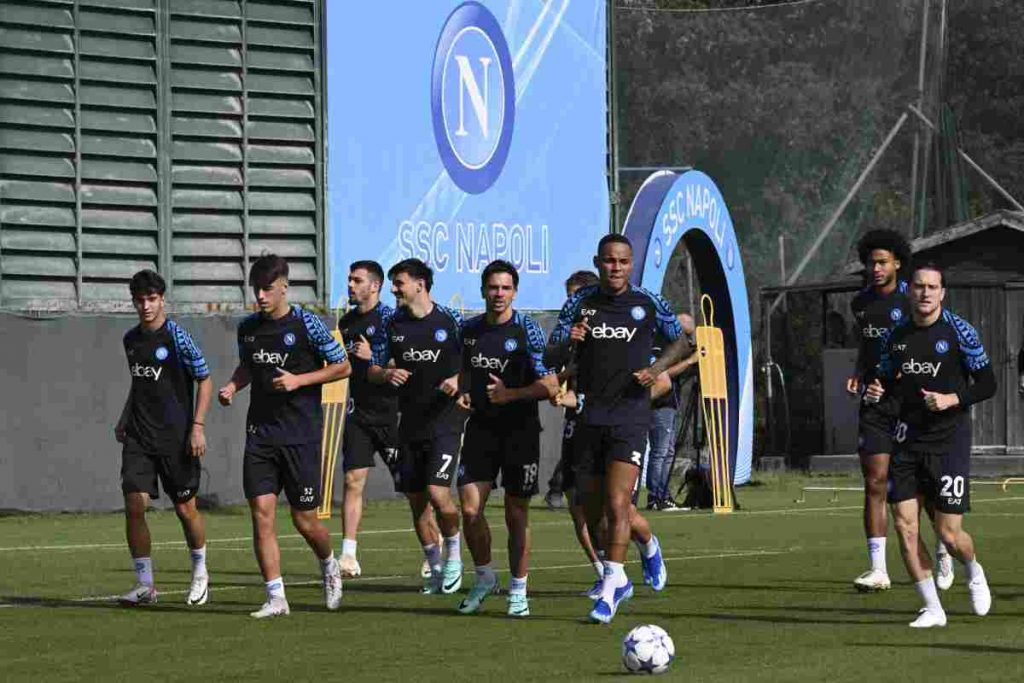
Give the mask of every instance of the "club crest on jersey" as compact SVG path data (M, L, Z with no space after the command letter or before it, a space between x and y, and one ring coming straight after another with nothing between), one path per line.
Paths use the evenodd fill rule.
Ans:
M294 334L289 332L284 335L283 341L286 346L294 346L296 339Z
M375 334L376 330L375 326L370 325L372 326L367 327L366 330L365 334L367 337L371 337Z
M161 346L156 349L154 354L156 359L160 361L166 360L169 354L168 348Z
M442 343L446 341L448 337L447 332L443 329L437 329L434 334L434 338L438 343Z
M935 351L940 354L945 354L949 349L949 343L945 340L938 340L935 345Z
M890 319L895 322L895 321L899 321L902 317L903 314L900 308L895 308L890 311Z
M512 338L507 338L504 343L504 347L505 351L510 353L515 351L518 346L516 339Z
M646 317L646 312L642 306L634 306L630 312L632 318L638 322L642 320Z

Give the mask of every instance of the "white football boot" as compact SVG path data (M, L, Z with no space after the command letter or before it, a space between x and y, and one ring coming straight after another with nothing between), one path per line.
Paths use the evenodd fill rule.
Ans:
M185 603L190 606L200 606L207 603L209 596L209 576L205 574L203 575L193 575L188 595Z

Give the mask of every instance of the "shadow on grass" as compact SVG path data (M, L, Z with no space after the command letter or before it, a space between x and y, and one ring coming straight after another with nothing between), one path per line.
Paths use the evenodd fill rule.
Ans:
M671 613L636 610L633 615L645 618L660 619L692 618L705 619L712 621L727 621L761 623L798 625L802 624L811 625L823 624L848 626L853 625L900 624L906 623L903 616L889 618L859 619L825 618L814 616L803 617L779 614L775 615L761 614L726 613L686 612ZM879 616L869 611L861 613L864 617ZM836 610L822 610L834 614ZM780 611L784 608L774 608Z
M962 653L1001 654L1024 654L1024 648L1003 646L959 643L945 643L930 642L926 643L849 643L855 647L914 649L925 649L929 650L942 649Z
M186 606L183 602L179 604L166 602L151 605L127 607L122 605L116 600L71 600L30 596L0 596L0 602L22 607L29 607L49 609L91 609L116 612L135 613L155 612L160 613L207 613L236 615L252 611L252 607L245 607L239 603L235 609L215 607L208 605L198 608Z

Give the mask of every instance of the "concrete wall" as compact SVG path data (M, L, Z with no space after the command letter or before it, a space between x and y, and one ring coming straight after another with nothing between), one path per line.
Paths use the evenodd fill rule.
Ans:
M120 490L120 447L112 433L130 384L121 341L124 332L136 322L134 316L69 316L40 320L0 312L0 510L51 511L97 511L123 508ZM215 402L207 419L208 452L205 458L201 494L218 504L243 504L242 463L247 395L227 409ZM237 362L235 331L239 317L182 317L175 318L195 336L211 368L215 388L226 381ZM560 454L561 413L544 403L541 408L544 431L542 437L541 492ZM372 499L395 496L387 470L380 465L371 472L366 495ZM340 457L335 488L337 500L342 492ZM552 316L539 316L543 326L552 323Z

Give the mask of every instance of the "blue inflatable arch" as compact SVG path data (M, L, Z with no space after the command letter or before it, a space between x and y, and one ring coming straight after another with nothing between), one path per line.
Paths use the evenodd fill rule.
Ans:
M655 292L661 292L667 268L676 249L683 243L691 256L701 290L713 299L715 325L723 330L725 346L729 417L729 455L734 484L750 481L752 464L753 409L753 384L750 318L745 279L738 244L730 215L721 193L710 177L698 171L692 170L681 174L669 171L656 172L644 182L634 200L626 219L624 232L634 245L633 283ZM701 311L692 311L698 325L702 324Z

